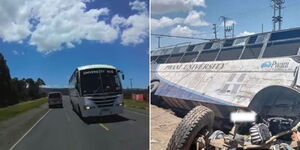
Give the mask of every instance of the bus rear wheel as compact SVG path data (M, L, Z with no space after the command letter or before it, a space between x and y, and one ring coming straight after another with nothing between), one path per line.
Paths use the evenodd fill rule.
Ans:
M173 134L168 144L167 150L190 150L194 143L197 138L202 137L205 139L208 137L203 137L209 135L206 133L211 130L213 125L214 117L214 112L210 109L206 107L199 105L201 106L197 106L190 111L183 119L179 124ZM207 149L207 148L204 142L202 149Z

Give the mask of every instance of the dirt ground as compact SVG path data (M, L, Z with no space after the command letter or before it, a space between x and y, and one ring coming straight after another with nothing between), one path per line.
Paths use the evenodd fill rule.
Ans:
M174 115L172 111L161 108L154 105L151 105L151 149L154 150L165 150L167 146L168 142L177 126L182 119Z

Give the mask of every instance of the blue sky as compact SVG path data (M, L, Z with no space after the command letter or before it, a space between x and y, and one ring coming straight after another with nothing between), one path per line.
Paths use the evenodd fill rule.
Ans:
M272 19L273 11L271 7L271 0L198 0L191 1L175 0L171 1L167 0L163 2L159 0L152 0L152 33L156 33L172 35L190 36L206 38L213 38L212 29L212 24L218 24L218 37L223 37L223 30L220 18L220 16L225 16L231 18L235 23L235 35L243 35L251 33L257 33L261 32L261 26L264 25L264 31L272 31ZM299 13L300 5L300 1L286 0L282 14L283 20L282 29L291 28L300 26ZM197 40L168 38L161 38L161 45L164 46L179 43L190 42L195 43L200 41ZM151 38L151 45L152 49L157 48L157 38L153 36ZM191 18L188 19L189 13ZM195 22L199 22L196 25Z
M0 40L0 52L5 56L12 77L25 78L42 78L49 87L67 87L68 80L75 68L82 65L95 64L110 64L115 66L124 72L125 76L123 83L124 88L130 87L130 83L129 79L133 79L133 87L140 88L146 88L148 85L149 74L148 59L148 48L149 44L148 35L148 2L144 1L130 0L126 1L112 0L90 1L74 0L46 0L43 4L38 1L27 1L24 5L21 1L7 2L3 2L0 6L0 19L5 21L0 24ZM47 7L47 12L42 9ZM16 12L10 12L12 8Z

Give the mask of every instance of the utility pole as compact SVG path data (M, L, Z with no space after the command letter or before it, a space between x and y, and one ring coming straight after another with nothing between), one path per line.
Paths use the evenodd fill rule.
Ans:
M130 78L130 80L131 90L133 88L132 83L133 79Z
M278 23L278 30L281 30L282 21L281 10L284 8L283 5L285 2L285 0L271 0L273 3L271 7L273 7L273 15L272 19L273 25L273 31L276 31L276 26Z
M227 32L230 33L231 32L233 38L234 36L234 25L235 27L234 22L231 26L227 26L226 22L227 24L227 21L231 18L229 18L225 16L220 16L220 18L223 22L224 32L224 38L227 38Z
M232 39L234 36L234 31L235 23L233 23L232 26Z
M219 18L223 20L223 22L224 34L224 38L228 37L226 35L226 25L227 17L223 16L222 16Z
M216 40L217 38L217 31L216 24L213 24L213 31L215 38Z
M261 28L261 33L265 32L264 31L264 27L262 23Z
M157 36L158 40L158 48L162 47L160 46L160 42L161 36Z

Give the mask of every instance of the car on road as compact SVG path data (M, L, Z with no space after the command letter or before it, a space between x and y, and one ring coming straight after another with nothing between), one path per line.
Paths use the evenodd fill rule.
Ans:
M49 108L58 107L62 108L63 106L62 98L62 94L59 92L52 92L48 94L48 102Z

